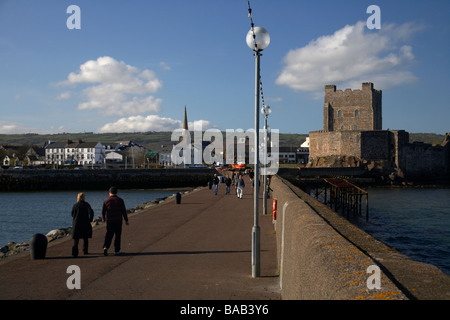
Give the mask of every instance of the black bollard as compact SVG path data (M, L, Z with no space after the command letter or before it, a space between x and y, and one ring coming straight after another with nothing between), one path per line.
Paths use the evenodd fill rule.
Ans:
M176 203L179 204L181 203L181 193L178 192L176 195Z
M32 260L39 259L45 259L46 252L47 246L48 241L46 236L42 234L34 234L30 240L30 255Z

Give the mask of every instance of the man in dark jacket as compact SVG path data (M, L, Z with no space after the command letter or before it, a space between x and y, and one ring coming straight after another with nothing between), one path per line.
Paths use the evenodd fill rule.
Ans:
M105 257L109 254L107 252L111 244L113 236L115 235L114 246L115 250L115 254L119 254L121 245L122 219L125 220L126 225L128 225L128 218L125 205L123 199L117 196L117 188L111 187L109 190L109 198L104 201L102 209L102 219L104 223L106 220L106 232L104 244L103 248Z
M218 194L218 190L219 178L218 179L217 174L214 174L213 180L211 181L213 181L214 189L214 194L216 195Z

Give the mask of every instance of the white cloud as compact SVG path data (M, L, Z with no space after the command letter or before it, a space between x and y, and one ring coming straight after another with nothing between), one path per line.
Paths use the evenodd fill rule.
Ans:
M11 134L32 133L38 133L38 129L31 128L26 126L21 123L11 122L0 121L0 134Z
M176 129L182 128L182 120L175 120L170 118L160 117L157 115L153 115L143 116L139 115L137 116L132 116L120 119L114 122L106 124L98 130L100 133L111 132L136 132L159 131L172 131ZM194 127L194 125L202 124L202 129L205 130L210 127L210 122L203 120L197 120L199 121L189 122L188 126L191 131Z
M128 65L122 61L118 61L111 57L100 57L96 60L90 60L82 64L78 72L71 72L68 76L67 80L60 83L64 85L89 84L89 86L83 90L83 94L87 100L78 105L78 110L90 110L94 109L105 115L116 115L123 116L149 112L154 113L160 112L159 106L162 100L149 96L144 96L150 93L155 93L162 85L161 81L157 78L153 71L147 69L142 71L135 67ZM61 98L68 93L63 93L58 97Z
M2 122L0 122L0 134L11 134L18 133L17 131L18 127L17 124Z
M162 69L167 71L171 70L171 68L168 64L164 62L160 62L159 65Z
M60 94L57 98L59 100L65 100L70 98L71 97L71 93L67 91L68 92L64 92Z
M368 31L365 22L359 22L354 25L348 25L331 35L322 36L312 41L304 47L289 51L284 58L285 66L275 82L280 85L285 85L295 90L314 91L322 91L325 84L334 84L347 87L359 88L362 82L374 82L377 88L385 88L395 85L416 81L416 76L408 69L414 61L414 56L411 45L405 44L413 34L422 29L422 26L407 23L402 25L384 24L380 30Z

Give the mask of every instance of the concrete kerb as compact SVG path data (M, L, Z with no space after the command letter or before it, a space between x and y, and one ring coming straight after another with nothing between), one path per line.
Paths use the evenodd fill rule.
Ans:
M369 290L367 284L368 277L367 268L376 263L333 229L323 218L318 215L302 200L289 189L279 177L274 176L271 183L274 198L278 199L278 208L283 208L282 213L278 214L276 224L278 256L280 269L280 285L283 299L328 299L332 300L353 299L408 299L384 273L380 271L381 289Z

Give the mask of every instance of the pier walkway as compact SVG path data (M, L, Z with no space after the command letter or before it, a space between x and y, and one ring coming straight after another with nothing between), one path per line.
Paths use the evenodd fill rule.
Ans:
M109 256L104 257L102 247L106 228L104 224L95 227L89 246L89 255L82 255L82 242L78 259L71 256L72 240L68 237L50 243L44 260L31 260L28 251L0 261L0 299L14 300L18 299L87 300L145 299L184 300L275 300L281 299L276 259L276 240L271 216L260 216L261 238L261 275L258 279L251 276L251 234L253 223L253 189L247 179L243 200L235 197L233 186L230 195L225 195L225 184L219 184L219 195L215 196L213 190L201 188L182 196L181 205L171 200L129 216L129 225L123 225L122 242L122 255L113 256L111 246ZM81 289L68 289L66 282L71 275L67 270L70 265L79 266L81 275Z

